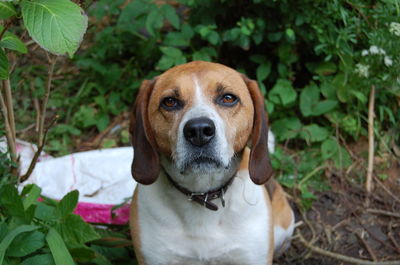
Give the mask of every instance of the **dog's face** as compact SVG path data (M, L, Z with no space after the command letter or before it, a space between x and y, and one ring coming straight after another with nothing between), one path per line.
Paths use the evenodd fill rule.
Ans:
M209 173L216 170L229 167L234 154L241 151L245 146L250 135L253 125L254 110L251 97L243 78L235 71L227 67L216 64L196 63L173 68L160 76L156 82L149 100L148 111L150 126L154 133L154 138L161 153L167 157L171 157L177 169L183 173Z
M131 127L132 139L135 150L135 158L132 169L134 176L138 182L149 184L147 180L139 181L144 177L138 175L152 175L154 181L161 165L175 174L188 175L211 174L215 172L228 173L236 169L237 163L236 154L240 154L252 136L254 150L261 140L262 150L258 157L269 161L266 147L267 139L266 120L263 108L263 99L254 81L250 81L234 70L219 64L203 62L193 62L172 68L152 81L146 81L141 87L136 104L136 117L133 121ZM263 174L270 175L269 171Z

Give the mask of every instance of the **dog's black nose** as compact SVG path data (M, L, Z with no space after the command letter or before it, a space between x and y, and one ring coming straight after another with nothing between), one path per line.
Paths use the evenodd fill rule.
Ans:
M205 145L206 144L214 137L215 133L215 127L214 123L211 119L203 117L199 117L201 118L197 118L189 120L185 125L183 130L185 138L188 141L192 144L200 147Z

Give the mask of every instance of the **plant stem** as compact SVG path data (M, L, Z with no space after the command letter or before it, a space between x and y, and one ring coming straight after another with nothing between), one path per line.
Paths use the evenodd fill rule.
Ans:
M54 69L56 63L57 57L54 57L52 60L49 56L49 64L50 62L48 73L48 78L47 80L45 94L42 105L42 108L40 112L40 118L38 138L38 146L39 146L43 145L44 139L44 134L43 136L44 130L44 125L47 105L50 94L51 86L53 77Z
M41 145L39 145L37 150L34 155L34 156L31 161L31 162L27 171L24 175L20 177L19 182L21 183L27 180L32 173L37 163L37 161L43 149L46 139L47 134L49 130L54 124L57 121L58 117L57 115L50 123L46 130L44 132L43 137L43 141Z
M5 92L5 102L8 114L8 118L9 124L14 142L15 144L16 136L15 121L13 107L12 93L11 90L10 79L6 79L8 80L3 80L3 88Z
M369 195L372 189L372 178L374 166L374 116L375 94L375 88L374 84L371 88L370 96L369 100L368 117L368 143L369 147L368 158L368 164L366 182L366 190Z
M3 96L3 92L1 90L0 95L0 101L1 109L5 123L6 136L7 140L7 145L8 145L11 158L12 161L15 162L17 161L16 150L15 140L12 135L12 132L9 121L9 117L6 104ZM4 91L4 87L3 85L3 89Z

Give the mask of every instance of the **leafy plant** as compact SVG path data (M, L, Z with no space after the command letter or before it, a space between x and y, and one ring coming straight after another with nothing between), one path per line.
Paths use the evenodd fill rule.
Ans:
M110 237L111 232L106 233L96 230L92 225L85 223L80 216L73 214L79 195L77 191L73 191L64 196L59 202L46 198L39 200L41 192L40 188L34 185L26 185L20 195L14 185L5 185L0 190L0 264L20 264L24 265L47 264L63 265L80 263L101 264L111 264L110 260L122 258L111 254L116 251L127 251L120 248L115 248L116 245L126 244L126 240L120 235ZM124 254L124 259L129 258L128 252Z

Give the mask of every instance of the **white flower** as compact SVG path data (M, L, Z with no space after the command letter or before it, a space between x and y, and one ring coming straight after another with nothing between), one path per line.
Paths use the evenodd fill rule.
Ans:
M392 35L393 34L397 36L400 36L400 23L394 22L391 22L390 24L389 31Z
M366 77L366 79L369 75L369 70L370 66L368 65L364 65L360 63L358 64L356 64L356 66L355 73L356 73L361 77Z
M368 55L369 53L369 51L367 50L362 50L362 51L361 55L364 56Z
M384 59L384 64L388 67L392 65L393 63L392 59L388 56L385 56Z
M370 53L373 54L378 54L385 55L386 53L383 49L377 46L373 45L372 45L369 50Z

